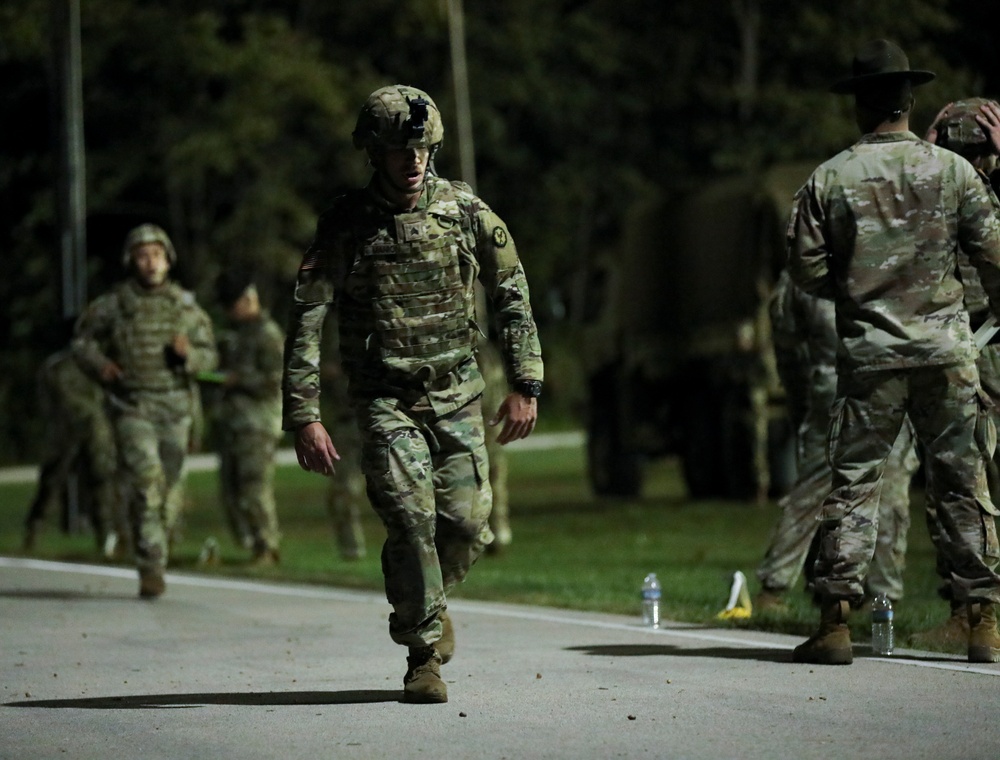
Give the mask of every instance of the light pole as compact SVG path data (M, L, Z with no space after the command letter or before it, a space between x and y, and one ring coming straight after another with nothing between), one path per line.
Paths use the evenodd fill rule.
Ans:
M80 315L86 303L86 198L80 27L80 0L52 0L53 44L54 67L58 96L58 126L56 143L58 155L58 223L61 259L62 320L68 320ZM74 471L68 478L63 527L70 532L78 532L80 515L78 479Z

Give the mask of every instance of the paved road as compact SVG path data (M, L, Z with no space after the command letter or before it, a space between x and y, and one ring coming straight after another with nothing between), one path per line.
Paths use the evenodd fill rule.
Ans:
M381 595L310 586L269 584L170 573L167 595L153 603L137 600L134 572L124 569L0 557L0 757L4 760L142 758L146 759L365 758L841 758L1000 758L1000 723L997 713L1000 665L971 666L957 658L909 652L891 659L872 658L860 647L850 668L791 665L790 648L799 641L788 636L671 624L652 632L625 617L463 601L451 603L458 636L458 654L444 670L451 700L445 705L408 705L400 702L405 653L389 641L386 630L387 605Z

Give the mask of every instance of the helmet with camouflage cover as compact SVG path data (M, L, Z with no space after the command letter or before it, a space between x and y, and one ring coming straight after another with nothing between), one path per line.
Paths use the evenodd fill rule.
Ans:
M427 147L433 156L443 140L443 126L439 110L428 94L414 87L396 84L378 89L369 96L361 110L352 137L355 148L367 150L369 154L386 149Z
M146 223L133 228L127 235L123 247L123 265L126 267L130 266L132 250L137 246L149 243L159 243L164 247L169 264L173 266L176 262L176 252L168 235L162 228L154 224Z
M938 135L935 143L964 156L986 155L992 151L990 141L975 117L981 114L981 106L996 102L989 99L977 97L954 102L945 115L937 124Z

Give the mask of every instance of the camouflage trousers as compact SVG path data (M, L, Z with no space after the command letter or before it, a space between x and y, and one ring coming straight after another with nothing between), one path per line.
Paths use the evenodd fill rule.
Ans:
M840 375L831 431L833 479L831 492L824 504L815 581L816 593L823 598L859 600L864 594L863 582L875 549L881 486L886 460L907 414L923 447L927 479L928 501L935 505L935 519L941 530L938 548L951 568L951 597L962 604L971 599L1000 601L1000 578L994 570L999 560L994 508L987 486L986 463L991 458L996 437L979 391L979 375L974 363L965 365L935 366Z
M169 553L169 529L174 517L169 514L170 505L178 499L169 497L183 489L183 468L190 441L191 421L189 392L183 391L137 394L127 402L113 399L112 410L119 457L128 497L128 510L137 565L140 571L163 569L166 565Z
M492 494L492 507L489 519L489 525L494 537L493 549L511 544L513 537L509 519L508 468L506 449L497 441L503 425L492 426L488 424L500 407L509 392L500 351L492 341L482 341L477 348L477 356L480 370L485 382L485 388L482 398L482 411L486 424L485 439L489 463L489 477Z
M279 549L280 535L274 492L274 457L279 437L269 431L226 429L220 432L219 459L219 474L222 503L230 525L240 544L247 543L257 552Z
M366 478L369 499L387 532L381 558L387 598L394 609L389 618L390 637L398 644L414 647L428 646L441 638L442 626L438 614L446 608L446 593L461 580L492 538L488 525L491 497L480 399L474 400L457 411L442 417L409 411L393 398L380 398L365 402L358 412L362 441L362 468Z
M831 490L831 472L828 462L826 439L829 425L825 424L821 442L816 435L814 443L822 459L820 466L802 470L806 473L779 503L781 513L763 560L757 571L757 576L764 588L774 592L783 592L795 585L801 571L805 570L807 590L813 587L814 541L820 526L824 500ZM912 426L906 419L887 459L880 489L876 545L865 583L865 594L872 596L883 593L893 600L900 600L904 595L903 574L910 517L910 482L919 465Z
M982 389L990 402L988 410L995 429L1000 429L1000 346L990 344L980 354L976 362ZM938 518L938 509L932 500L928 497L925 517L932 542L936 548L936 570L942 580L937 592L943 599L950 600L952 592L951 583L952 571L945 552L941 548L943 537L943 530ZM993 455L986 463L987 481L992 502L995 506L1000 504L1000 451L995 446Z
M509 513L508 464L506 452L497 440L503 425L486 426L486 442L489 464L489 479L492 492L492 506L489 519L489 526L494 536L495 546L500 547L511 545L513 539ZM498 405L490 411L490 416L497 411Z
M120 514L117 481L117 464L114 434L111 424L104 414L93 414L69 424L64 419L60 425L48 420L51 429L46 436L46 451L40 467L37 490L25 521L26 527L31 528L42 520L53 505L61 505L71 478L74 474L79 476L77 493L94 529L97 545L102 548L107 534L116 529Z
M341 457L335 466L336 471L329 484L326 495L326 508L332 523L335 537L340 555L346 559L356 559L365 556L366 550L363 531L360 520L361 506L365 499L365 479L361 469L360 437L354 419L337 419L329 426L330 434Z

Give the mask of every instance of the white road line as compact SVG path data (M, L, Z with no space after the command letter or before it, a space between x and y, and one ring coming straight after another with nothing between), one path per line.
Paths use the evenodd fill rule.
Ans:
M650 629L633 624L619 623L575 617L572 612L563 613L549 610L539 611L496 606L490 603L467 600L449 601L449 608L460 612L490 615L553 624L563 626L568 625L676 638L748 648L760 648L790 651L793 646L695 629L671 628ZM348 602L386 604L384 596L378 593L327 588L317 588L169 573L165 578L173 585L231 590L301 598L322 599ZM21 558L0 557L0 568L25 569L132 579L137 576L134 569ZM869 661L991 676L1000 676L1000 665L993 667L971 665L959 659L952 661L930 661L915 659L902 653L897 657L865 657ZM947 657L950 655L934 653L934 656Z

